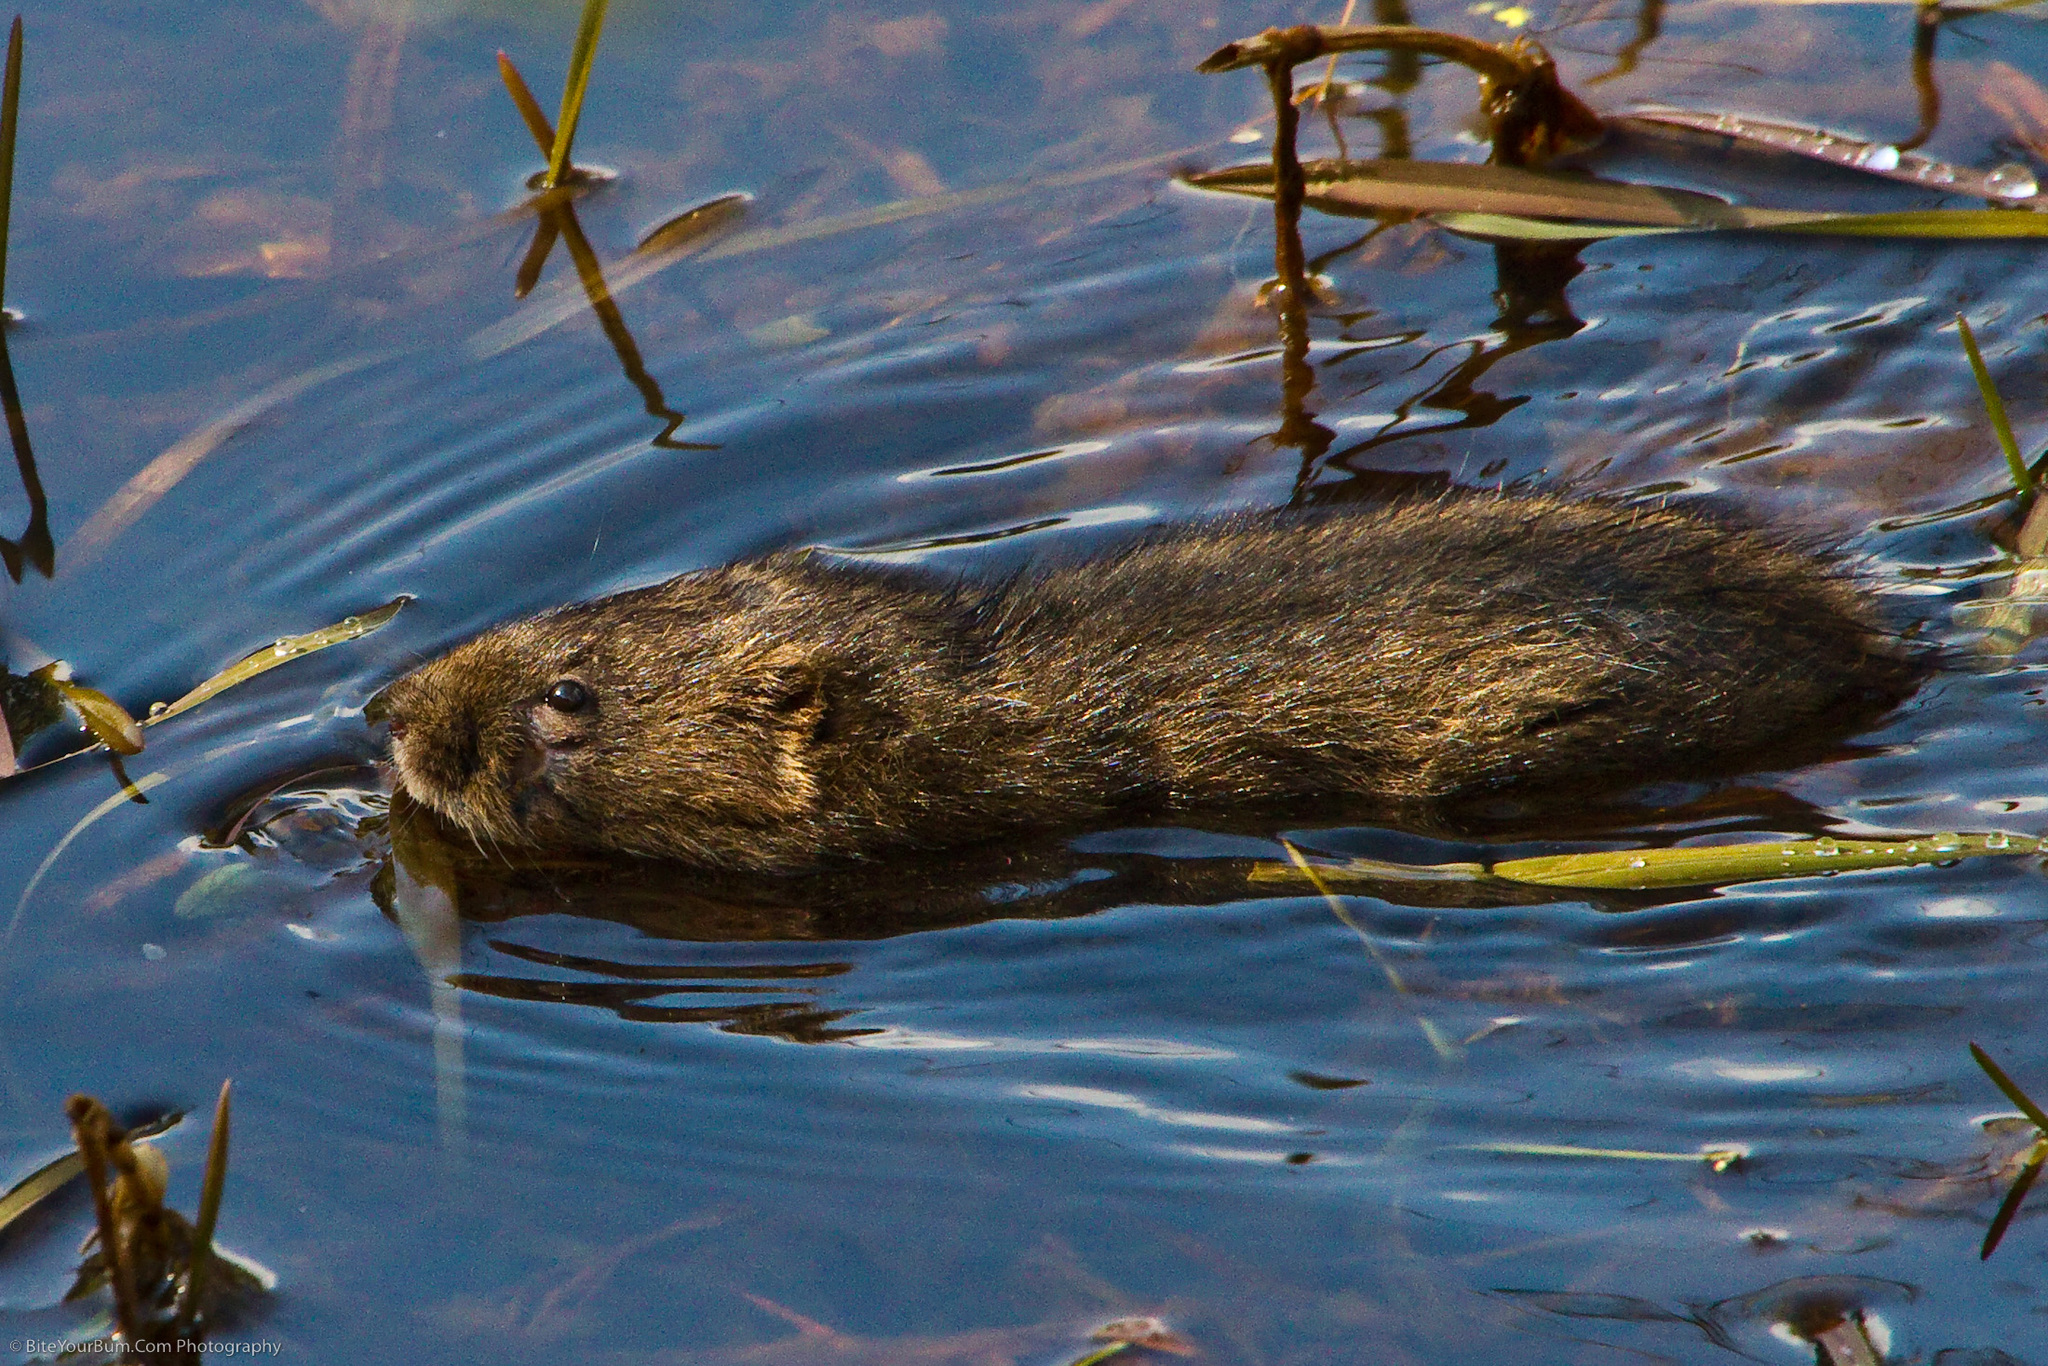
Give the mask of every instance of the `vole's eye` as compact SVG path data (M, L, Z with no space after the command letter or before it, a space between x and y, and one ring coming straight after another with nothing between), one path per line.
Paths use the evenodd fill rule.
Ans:
M577 712L587 707L593 699L587 686L573 679L564 679L555 683L545 695L545 702L554 709L567 713Z

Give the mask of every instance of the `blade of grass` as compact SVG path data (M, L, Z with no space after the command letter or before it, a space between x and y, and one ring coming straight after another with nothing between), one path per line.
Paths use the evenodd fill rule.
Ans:
M5 65L4 84L0 84L0 304L4 304L5 278L8 232L11 213L11 193L17 133L17 121L24 39L23 19L18 13L11 25Z
M1980 1260L1986 1260L1999 1244L2048 1159L2048 1142L2037 1142L2034 1146L2034 1155L2021 1171L1997 1210L1980 1247Z
M388 623L411 598L402 596L368 613L350 617L320 630L280 639L268 648L253 653L209 679L170 704L152 710L143 724L152 725L188 711L222 692L285 663L368 634Z
M2022 1091L1984 1049L1972 1041L1969 1047L1973 1058L1994 1083L2044 1135L2048 1137L2048 1115Z
M1461 1151L1491 1152L1505 1155L1589 1158L1607 1160L1697 1163L1704 1162L1717 1172L1726 1170L1748 1155L1740 1148L1718 1148L1689 1152L1668 1152L1647 1150L1609 1149L1558 1144L1520 1143L1477 1143L1456 1146Z
M4 1230L44 1199L67 1184L85 1169L84 1158L74 1150L34 1171L0 1197L0 1232Z
M1606 222L1564 222L1507 215L1454 212L1432 213L1432 219L1448 230L1485 239L1539 241L1588 241L1686 231L1730 230L1794 233L1803 235L1946 240L2007 240L2048 236L2048 214L1998 209L1934 210L1857 214L1730 207L1731 222L1675 227Z
M1636 890L1710 885L1841 872L1920 866L1980 856L2042 853L2040 840L2000 833L1969 835L1946 833L1885 842L1843 842L1828 838L1713 846L1614 850L1507 860L1492 865L1458 864L1406 867L1368 859L1340 864L1259 862L1248 876L1255 882L1309 881L1320 888L1327 882L1398 880L1480 880L1486 878L1542 886Z
M507 54L500 49L496 58L501 78L525 124L543 155L551 156L555 140L555 132L530 89Z
M176 1316L177 1336L183 1338L198 1314L214 1254L213 1237L227 1173L232 1079L224 1081L217 1101L191 1250L187 1278Z
M545 186L551 188L560 184L571 166L571 154L608 0L586 0L572 51L560 112L558 116Z
M2034 479L2021 454L2000 395L1988 371L1970 325L1964 315L1957 313L1956 322L1963 345L1983 402L2010 470L2015 488L2023 494L2033 492Z
M1831 839L1765 842L1735 845L1609 851L1508 860L1492 865L1495 877L1537 885L1584 888L1646 889L1706 885L1848 871L1909 867L1984 855L2039 853L2039 840L2015 836L1942 834L1890 842L1842 842Z

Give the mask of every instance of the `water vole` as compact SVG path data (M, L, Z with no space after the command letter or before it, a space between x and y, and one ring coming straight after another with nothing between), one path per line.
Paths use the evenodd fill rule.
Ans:
M1157 810L1343 793L1385 799L1464 797L1512 783L1593 783L1699 767L1804 734L1831 714L1896 699L1908 672L1854 585L1835 565L1769 537L1672 509L1525 495L1465 495L1316 519L1248 518L1183 527L1094 560L986 584L791 553L708 570L495 629L393 683L385 696L397 779L416 799L484 844L541 850L601 849L729 869L794 870L898 848L952 846L1015 827L1080 824L1138 804Z

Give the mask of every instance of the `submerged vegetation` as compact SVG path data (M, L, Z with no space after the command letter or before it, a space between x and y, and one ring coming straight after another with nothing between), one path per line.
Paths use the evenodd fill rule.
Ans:
M214 1236L227 1175L231 1085L224 1082L217 1100L196 1218L189 1220L165 1203L170 1169L160 1149L148 1140L181 1121L176 1114L152 1124L125 1129L97 1099L75 1094L65 1108L77 1150L38 1169L0 1198L0 1232L83 1174L91 1196L95 1227L87 1239L67 1303L105 1294L112 1310L101 1331L73 1343L72 1355L182 1362L202 1359L206 1334L234 1317L239 1307L274 1284L268 1272L217 1247Z

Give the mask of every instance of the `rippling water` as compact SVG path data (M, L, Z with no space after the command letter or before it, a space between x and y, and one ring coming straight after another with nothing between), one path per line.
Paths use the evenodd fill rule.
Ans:
M1103 1320L1159 1312L1217 1361L1812 1361L1783 1325L1813 1303L1860 1307L1891 1361L2044 1361L2047 1237L2030 1207L1989 1264L1976 1251L2024 1137L1965 1049L1973 1039L2048 1096L2037 1004L2045 905L2033 858L1654 895L1381 884L1329 902L1251 885L1248 861L1304 848L1420 864L1641 842L2042 827L2039 648L1986 658L1953 610L1998 579L1999 461L1949 319L1973 318L2025 440L2048 389L2035 363L2048 294L2038 247L1719 236L1589 246L1561 296L1521 294L1491 247L1426 227L1315 217L1303 227L1329 291L1313 323L1315 447L1284 447L1266 210L1173 186L1171 171L1258 156L1259 82L1191 72L1224 39L1329 13L1230 5L614 7L578 151L620 175L578 207L660 399L685 417L669 449L558 250L531 298L511 297L531 220L507 215L535 158L491 68L501 46L551 90L576 18L569 5L68 3L33 6L8 291L29 319L9 337L50 499L58 572L9 588L0 616L15 671L55 656L139 713L268 640L411 594L390 627L254 681L159 729L128 769L150 800L125 803L104 759L80 756L4 785L0 1176L11 1182L64 1147L63 1097L87 1090L125 1113L199 1107L232 1075L238 1104L223 1241L279 1272L279 1294L239 1335L304 1360L1074 1360ZM983 573L1207 511L1366 497L1431 481L1673 493L1840 543L1951 665L1879 729L1824 763L1509 818L1487 843L1368 826L1118 829L737 898L674 873L477 886L451 934L389 870L365 699L417 659L519 613L784 546L811 545ZM1619 9L1530 9L1570 81L1606 110L1653 99L1904 139L1916 120L1909 7L1671 4L1636 70L1597 84L1643 16ZM2048 73L2048 39L2025 10L1950 24L1940 35L1941 122L1923 152L1983 169L2031 153L1998 67ZM1833 169L1618 140L1600 168L1780 204L1885 208L1933 201ZM60 1337L87 1316L57 1304L88 1209L77 1197L0 1236L0 1315L14 1339ZM1469 158L1467 77L1438 70L1391 96L1419 155ZM651 273L625 260L641 232L731 190L755 196L735 236ZM267 790L314 770L239 849L199 844ZM175 1203L191 1208L205 1137L190 1123L168 1137ZM1505 37L1507 11L1417 7L1416 21ZM858 216L906 200L928 211L877 225ZM1345 136L1369 152L1382 125L1352 117Z

